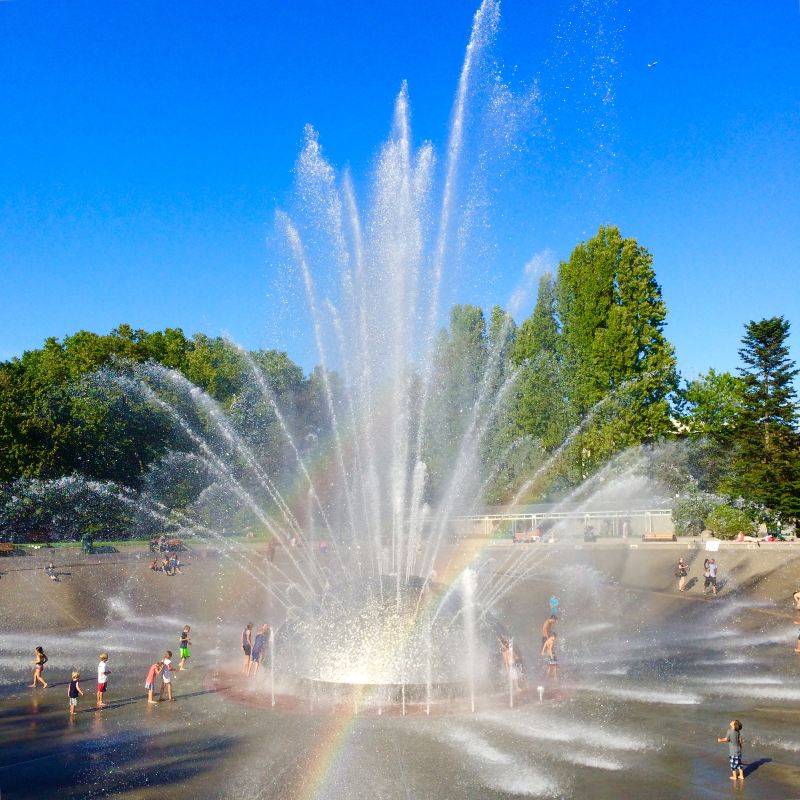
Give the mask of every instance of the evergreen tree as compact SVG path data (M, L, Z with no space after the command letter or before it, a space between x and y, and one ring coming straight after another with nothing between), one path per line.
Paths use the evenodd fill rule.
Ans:
M434 494L441 490L447 480L480 393L488 362L488 339L484 314L480 308L472 305L456 305L451 309L449 329L441 331L437 342L435 372L437 379L427 422L426 445L423 459L427 465Z
M518 435L533 437L540 442L545 451L551 451L561 444L567 431L567 411L565 403L565 389L559 354L559 333L555 310L555 285L551 275L547 273L540 278L536 303L533 313L519 328L512 357L521 372L517 384L513 416Z
M747 323L739 355L744 365L739 371L743 384L743 401L732 437L734 448L733 477L730 481L730 490L752 501L759 502L787 517L800 518L800 445L797 426L798 420L793 381L798 372L788 350L789 321L780 316Z

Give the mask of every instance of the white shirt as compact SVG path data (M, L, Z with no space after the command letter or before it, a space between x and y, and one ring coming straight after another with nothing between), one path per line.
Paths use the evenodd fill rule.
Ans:
M107 681L107 677L108 667L106 661L101 661L98 665L98 684L105 684Z
M168 682L171 678L171 659L163 659L162 680Z

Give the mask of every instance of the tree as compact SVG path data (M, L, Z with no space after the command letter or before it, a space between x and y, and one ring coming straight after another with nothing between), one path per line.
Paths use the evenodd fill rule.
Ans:
M701 374L697 379L688 382L682 396L685 406L681 421L687 435L693 438L708 436L718 438L724 436L733 429L742 407L744 387L743 380L726 372L717 373L712 367L706 375Z
M551 275L547 273L540 278L536 303L533 313L519 328L512 357L520 372L516 388L513 416L518 435L532 437L540 442L545 452L551 452L561 444L569 428L567 421L566 390L560 355L559 334L555 311L555 285Z
M568 400L570 425L581 426L582 432L576 439L574 451L579 462L579 478L583 478L597 465L613 453L635 444L651 441L673 433L669 398L677 388L678 378L673 348L663 334L666 310L652 264L652 255L633 238L623 239L617 227L601 227L596 236L575 248L568 261L560 264L556 283L555 306L560 326L559 347Z
M456 459L476 403L479 399L488 361L488 341L485 318L481 308L469 305L456 305L451 310L449 328L440 332L436 348L434 371L436 381L427 421L424 460L428 468L434 494L442 489L448 480L450 471Z
M718 492L731 473L730 438L742 406L744 384L741 379L727 372L718 373L711 368L708 373L688 382L680 393L676 404L679 433L683 440L687 466L697 487L704 491Z
M781 316L747 323L739 355L744 365L738 369L743 383L742 403L731 438L734 452L733 475L729 482L730 491L795 519L800 518L800 441L797 428L798 419L793 382L798 372L786 346L791 323Z

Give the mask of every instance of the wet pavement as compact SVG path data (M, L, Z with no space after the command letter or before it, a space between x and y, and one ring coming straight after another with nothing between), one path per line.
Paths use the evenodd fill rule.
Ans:
M103 586L105 613L94 607L82 620L79 603L69 607L81 622L68 630L39 619L29 628L4 631L0 640L0 797L8 798L271 798L277 799L486 798L536 797L617 799L622 798L800 798L800 693L791 609L763 598L757 583L711 600L631 585L623 571L563 560L519 582L497 610L524 645L530 687L545 686L543 704L531 690L508 709L506 698L478 698L476 710L409 708L407 716L360 707L314 708L279 693L272 708L268 670L248 681L238 674L239 593L235 581L213 564L196 561L192 580L114 581L118 594ZM175 702L147 705L143 685L147 667L168 647L177 652L177 635L185 621L192 623L194 646L189 670L175 675ZM549 592L558 590L564 614L559 622L560 674L547 676L546 665L533 656ZM716 742L734 716L744 722L746 780L743 786L728 781L727 747ZM100 712L93 708L97 655L102 648L110 652L109 706ZM33 647L41 643L48 653L47 689L26 689ZM71 668L81 669L85 694L74 719L69 718L66 690ZM197 587L216 585L228 586L211 596Z

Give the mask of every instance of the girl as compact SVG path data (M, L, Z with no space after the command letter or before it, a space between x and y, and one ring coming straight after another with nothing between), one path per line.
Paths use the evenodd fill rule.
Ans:
M48 658L40 645L35 648L35 654L34 667L33 682L29 688L35 688L39 682L41 683L43 688L47 688L48 684L42 677L42 673L48 660Z
M180 671L184 671L186 662L190 657L190 653L189 649L191 642L189 639L190 625L186 625L181 633L180 640L180 654L181 656L178 669Z
M78 697L84 695L79 685L80 676L80 672L76 671L72 671L71 680L68 686L67 694L69 699L69 712L71 716L74 715L77 705Z
M718 738L719 743L727 742L729 746L729 763L731 771L730 780L744 780L745 777L742 765L742 750L743 740L740 733L743 727L740 721L735 719L730 722L726 736Z
M146 679L145 688L148 693L148 704L158 704L158 701L153 700L153 695L156 678L161 672L163 668L162 662L158 662L151 665L147 674Z

